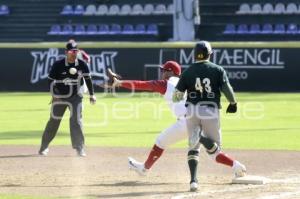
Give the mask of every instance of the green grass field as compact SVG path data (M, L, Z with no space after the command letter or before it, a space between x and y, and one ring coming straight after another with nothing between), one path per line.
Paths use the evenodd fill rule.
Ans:
M228 115L224 113L227 103L223 100L222 118L223 148L230 149L265 149L288 150L300 150L300 94L294 93L290 94L278 93L238 93L239 109L237 114ZM87 146L140 147L151 147L160 131L172 124L176 119L172 117L163 99L158 95L146 93L140 93L133 96L123 93L116 97L99 95L97 105L93 106L88 103L88 99L84 99L84 127ZM39 145L42 133L49 116L50 104L49 106L50 97L48 93L0 93L0 102L1 106L0 111L0 144L5 145ZM62 122L57 136L51 145L70 145L68 114L66 114ZM186 147L186 141L182 141L173 147Z

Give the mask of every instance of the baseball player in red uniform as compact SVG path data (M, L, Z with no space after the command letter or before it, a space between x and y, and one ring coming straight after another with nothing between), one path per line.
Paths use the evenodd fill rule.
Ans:
M137 80L121 80L116 77L113 77L113 81L111 84L112 87L120 87L132 90L146 91L157 92L161 94L167 102L173 114L176 116L177 120L174 124L169 127L161 132L156 139L155 143L152 148L145 162L143 163L137 161L131 157L128 158L129 168L135 171L141 175L145 175L150 169L153 165L161 156L166 148L172 144L187 138L188 135L187 130L185 115L186 114L185 99L178 102L172 102L172 96L179 79L181 72L181 67L177 62L173 61L168 61L161 67L162 71L162 79L160 80L141 81ZM227 165L233 166L233 162L239 163L222 152L218 150L218 154L211 155L214 157L216 162ZM204 148L205 147L215 144L211 141L206 139L203 144ZM190 149L188 155L190 159L190 151L200 151L200 145L196 145L195 148ZM199 153L193 153L193 158L199 159ZM238 168L234 167L234 172L237 172Z

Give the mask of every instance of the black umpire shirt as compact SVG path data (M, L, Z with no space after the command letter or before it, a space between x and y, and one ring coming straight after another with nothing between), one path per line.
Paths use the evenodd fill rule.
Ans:
M50 91L57 96L54 97L59 97L64 98L71 97L79 93L80 93L80 87L84 84L83 77L85 81L89 91L89 94L92 95L94 94L93 86L89 69L86 63L79 59L75 59L75 63L69 64L71 63L68 63L66 58L63 58L63 59L56 61L52 66L48 77L50 86ZM75 71L75 74L71 74L74 73Z

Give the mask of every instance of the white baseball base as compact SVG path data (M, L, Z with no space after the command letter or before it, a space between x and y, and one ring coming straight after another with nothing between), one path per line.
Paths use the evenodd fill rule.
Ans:
M246 176L234 178L232 181L232 184L248 184L261 185L266 184L269 180L267 178L260 176L246 175Z

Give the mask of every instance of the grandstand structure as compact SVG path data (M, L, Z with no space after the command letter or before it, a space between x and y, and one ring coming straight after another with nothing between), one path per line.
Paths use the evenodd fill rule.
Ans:
M3 0L3 14L1 15L2 8L0 4L0 42L23 42L54 41L64 41L71 37L84 41L165 41L172 37L172 32L174 7L171 0L162 1L160 0L147 0L143 1L135 0L93 0L89 1L71 0Z
M72 37L81 41L170 41L174 36L174 20L178 14L173 0L91 0L87 1L73 0L2 0L0 7L0 42L30 42L53 41L64 41L69 38ZM234 0L199 0L200 26L195 21L196 32L195 39L214 41L283 41L288 40L292 41L300 39L300 24L299 20L300 12L300 0L259 0L238 1ZM195 13L185 13L184 16L190 16L195 17Z
M197 34L198 38L213 41L278 41L287 40L291 41L300 39L300 24L299 20L300 14L300 0L272 0L274 1L266 0L250 0L246 1L226 0L222 1L214 0L200 0L200 6L201 24L198 29Z

